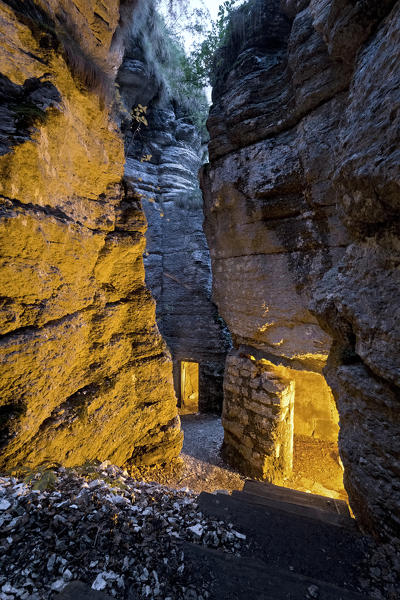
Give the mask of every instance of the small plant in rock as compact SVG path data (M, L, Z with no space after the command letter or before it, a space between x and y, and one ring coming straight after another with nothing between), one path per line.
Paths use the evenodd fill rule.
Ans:
M35 467L23 467L18 470L15 475L22 478L24 483L31 485L33 490L42 491L52 490L56 487L57 479L56 471L61 465L58 463L50 461L45 461Z
M140 135L141 127L144 125L146 128L148 125L148 121L146 115L148 108L149 107L141 105L140 103L132 109L130 116L131 126L130 126L132 133L126 152L127 156L128 155L132 144L139 133ZM150 160L152 155L148 155L150 158L147 160Z
M148 126L148 122L146 116L147 110L147 106L143 106L142 104L139 104L133 108L132 111L132 118L136 123L141 124Z
M196 81L200 82L205 86L212 84L212 74L215 55L218 49L224 45L226 39L229 34L229 29L231 16L238 4L239 0L225 0L219 7L217 19L212 21L210 26L203 24L200 39L200 41L203 36L203 40L194 44L194 48L189 57L188 63L191 75ZM199 30L199 24L195 23L193 29L193 35Z

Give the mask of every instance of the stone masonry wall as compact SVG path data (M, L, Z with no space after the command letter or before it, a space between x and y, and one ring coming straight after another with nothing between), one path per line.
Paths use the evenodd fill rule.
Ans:
M283 376L274 369L274 365L265 361L258 361L253 357L236 352L231 352L227 359L224 382L224 399L223 424L225 431L223 450L224 455L230 463L242 470L244 463L248 475L258 478L267 478L281 484L291 473L293 464L293 444L295 385L292 379Z

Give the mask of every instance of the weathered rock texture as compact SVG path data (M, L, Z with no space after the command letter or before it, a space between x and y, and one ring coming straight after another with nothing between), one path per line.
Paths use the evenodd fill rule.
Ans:
M122 58L122 29L135 3L87 1L40 2L0 1L1 53L0 127L1 159L0 278L1 296L1 397L0 406L1 450L0 467L7 468L50 460L72 465L91 459L110 459L115 463L155 463L178 455L181 437L172 382L171 362L155 321L155 305L145 285L143 262L146 223L140 202L121 184L124 162L123 141L110 114L116 70Z
M247 474L257 477L262 476L271 480L283 479L291 474L293 466L293 440L295 383L291 378L286 378L268 361L256 361L254 357L232 351L227 359L224 388L224 399L225 455L231 463L241 469L245 460Z
M325 374L336 400L340 418L340 452L345 468L345 482L353 510L363 524L376 533L399 534L400 485L397 441L400 435L399 398L399 197L399 86L400 4L394 0L357 2L350 0L255 0L237 16L232 39L220 53L210 120L210 165L203 171L202 184L205 196L206 231L212 255L215 300L230 329L241 361L228 371L224 416L226 453L240 452L242 465L262 476L269 476L272 452L282 452L273 418L264 423L265 414L281 412L279 401L271 404L257 395L257 409L245 403L262 390L263 372L284 368L297 371L295 385L307 403L312 395L318 408L325 402L323 421L332 412L331 426L328 418L326 436L334 435L334 416L326 386L315 384L307 400L309 377L318 377L330 352ZM248 356L253 357L255 383L243 397L237 390L249 368ZM259 453L264 440L273 440L272 450ZM286 464L291 456L282 456L279 464ZM294 409L296 423L297 394L295 390Z
M209 252L203 229L203 205L198 180L198 172L201 165L202 150L200 134L182 105L173 96L173 92L165 92L168 82L154 73L154 67L142 47L155 44L155 40L151 39L133 39L126 52L118 78L122 98L130 111L140 105L147 107L146 116L147 123L126 131L126 178L133 192L142 199L148 223L147 244L145 260L146 280L157 303L157 322L173 356L175 387L182 413L193 410L192 403L185 405L181 379L181 362L188 361L199 363L199 381L198 410L220 413L222 408L224 362L231 341L211 299L211 265Z

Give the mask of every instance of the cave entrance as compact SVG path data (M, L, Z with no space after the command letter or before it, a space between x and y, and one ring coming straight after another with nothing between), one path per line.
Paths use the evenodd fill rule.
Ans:
M199 412L199 363L195 362L181 361L181 370L180 374L181 386L181 392L180 397L181 399L180 414L194 414Z

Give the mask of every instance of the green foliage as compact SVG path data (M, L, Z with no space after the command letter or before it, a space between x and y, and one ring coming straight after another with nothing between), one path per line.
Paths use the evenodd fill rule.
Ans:
M212 85L215 57L218 49L222 47L230 36L232 16L238 7L243 4L243 0L225 0L219 4L218 15L215 20L211 20L209 11L204 8L189 9L188 5L184 6L177 0L170 1L168 25L176 37L182 41L185 35L193 40L191 49L187 57L186 72L186 78L194 85L204 87Z
M166 21L157 8L158 0L148 0L134 22L131 33L131 41L127 48L127 53L135 57L140 56L151 71L151 75L159 87L158 100L169 99L177 112L177 117L189 120L206 134L205 123L208 113L208 103L203 87L202 82L193 77L189 59L186 55L180 29L175 29L171 23Z
M15 471L14 475L23 478L24 483L31 485L33 490L43 491L52 490L55 488L57 481L57 473L54 471L60 467L59 463L49 461L45 461L33 468L27 467L23 467Z
M200 132L206 135L206 130L205 125L208 114L208 101L203 86L202 80L193 77L193 70L191 66L190 59L186 54L183 46L179 39L163 23L162 26L165 31L165 38L166 48L165 59L161 64L167 84L167 92L174 101L175 105L180 109L179 117L186 118L193 122Z
M219 4L218 16L215 20L211 20L209 11L205 8L190 8L190 4L181 0L148 0L134 22L131 34L132 56L136 56L139 48L146 65L152 69L152 75L159 85L161 98L169 98L177 111L178 118L184 118L192 122L201 131L204 141L208 136L205 124L208 116L209 105L204 88L214 83L212 74L215 69L216 54L219 48L223 47L231 37L231 20L238 7L243 5L243 0L225 0ZM190 51L185 51L185 42L190 37L193 41ZM163 3L167 8L162 15L160 7Z
M45 470L40 478L35 481L32 486L32 489L41 491L50 490L54 489L57 481L56 473L52 470Z
M121 490L126 490L129 488L120 479L116 479L107 475L102 471L100 469L102 463L97 460L87 460L81 466L70 467L66 469L69 473L75 474L86 479L87 481L91 481L95 480L100 479L107 483L110 487Z
M30 467L26 466L13 470L10 474L23 480L24 483L31 486L32 490L42 491L51 491L56 489L58 480L57 471L61 466L58 462L47 460L34 467ZM104 474L99 468L101 464L99 460L87 460L82 465L74 467L66 467L66 471L83 477L88 481L97 479L101 479L107 483L111 487L118 489L127 489L127 486L121 481Z
M225 0L219 7L218 15L216 21L212 20L209 29L197 21L195 21L191 29L193 35L199 34L200 40L194 43L193 49L188 59L189 67L192 79L204 86L213 85L213 80L212 75L215 56L218 49L224 45L229 34L231 20L231 16L238 4L238 0Z

